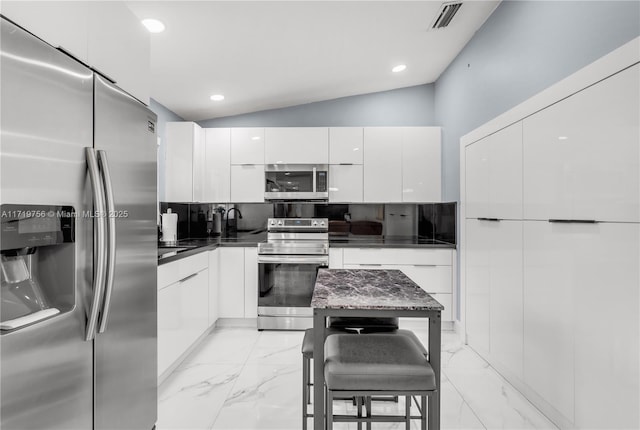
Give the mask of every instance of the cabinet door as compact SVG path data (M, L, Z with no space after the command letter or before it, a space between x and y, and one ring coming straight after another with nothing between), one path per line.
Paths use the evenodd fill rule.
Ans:
M640 89L640 65L635 65L531 116L524 120L524 216L528 219L592 219L605 221L640 222L640 182L639 178L640 104L637 99Z
M573 294L575 350L575 428L610 429L640 429L639 405L640 401L640 357L639 352L640 330L640 278L639 273L640 251L640 224L602 223L596 226L574 227L570 234L573 239L572 249L574 296ZM602 396L593 396L594 392L606 393Z
M193 201L196 202L201 202L206 201L205 196L205 190L206 176L208 168L206 164L206 144L203 131L199 126L195 126L193 130L193 161L192 165L193 181L192 185Z
M343 269L343 249L339 248L329 248L329 269Z
M470 218L489 217L489 159L491 136L488 136L470 145L465 148L465 161L466 167L465 184L466 218Z
M439 127L403 127L402 132L402 202L439 202L441 198L441 140Z
M574 295L575 277L581 278L585 268L574 256L582 231L589 237L592 226L582 224L573 224L565 225L549 223L545 221L524 221L524 299L524 353L523 370L524 382L566 417L570 422L574 422ZM594 246L587 241L582 243L592 250Z
M172 202L191 202L193 198L193 142L196 124L189 122L168 122L165 129L166 143L165 200Z
M205 197L204 201L211 202L227 202L231 201L230 145L230 128L209 128L205 129L206 165L204 180L204 193Z
M213 326L217 321L219 314L219 295L220 273L220 264L219 249L216 249L209 252L209 299L208 301L209 305L208 322L209 326Z
M333 127L329 129L329 164L363 164L363 127Z
M231 164L256 164L260 165L265 163L264 153L265 147L265 133L264 128L231 128Z
M245 308L244 303L244 248L219 248L219 262L220 266L219 291L219 318L244 318L244 312Z
M466 219L466 330L468 343L475 349L484 353L489 353L490 341L489 337L490 331L490 272L489 247L491 236L490 222L471 219Z
M244 318L257 318L258 296L258 268L257 247L248 247L244 249Z
M518 122L488 137L490 145L488 186L489 190L489 213L487 217L503 219L522 219L522 122Z
M329 156L328 129L320 127L285 127L265 128L265 164L328 164Z
M364 161L364 192L363 196L365 202L382 202L389 203L402 201L402 129L389 127L364 128L364 144L365 148Z
M144 103L149 105L150 89L150 34L124 2L99 1L89 2L88 49L88 63L93 67L116 81L117 85ZM117 23L117 31L114 31L114 23Z
M239 203L244 202L264 202L265 184L264 165L231 165L231 201Z
M341 202L354 203L363 201L363 165L329 165L329 202Z
M490 237L489 248L490 274L489 333L491 356L518 377L522 380L523 352L523 303L522 234L522 221L501 221L499 222L486 222Z
M185 345L182 332L184 324L180 310L181 308L181 300L179 284L177 282L158 291L157 299L158 303L157 319L158 323L158 376L165 372L178 357L184 349Z
M188 348L208 329L209 288L208 269L205 269L184 280L179 281L180 292L182 308L181 307L182 318L185 323L186 348L182 352Z

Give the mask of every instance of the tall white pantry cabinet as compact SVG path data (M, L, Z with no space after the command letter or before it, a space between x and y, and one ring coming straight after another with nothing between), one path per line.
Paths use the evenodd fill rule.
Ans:
M640 84L639 43L637 39L461 138L461 215L462 219L461 274L462 311L467 342L522 392L561 428L595 429L640 428L640 319Z

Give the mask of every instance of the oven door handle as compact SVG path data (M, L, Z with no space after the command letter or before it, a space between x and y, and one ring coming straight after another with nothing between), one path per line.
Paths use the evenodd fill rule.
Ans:
M292 256L280 256L258 255L258 264L265 263L290 264L319 264L323 265L328 266L329 260L328 256L298 256L300 255Z

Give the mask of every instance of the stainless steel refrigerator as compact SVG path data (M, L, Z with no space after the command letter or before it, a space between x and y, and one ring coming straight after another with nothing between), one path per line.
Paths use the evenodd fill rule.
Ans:
M89 68L3 18L1 24L0 180L2 309L0 313L0 429L24 429L153 429L157 418L156 220L156 116L147 107Z

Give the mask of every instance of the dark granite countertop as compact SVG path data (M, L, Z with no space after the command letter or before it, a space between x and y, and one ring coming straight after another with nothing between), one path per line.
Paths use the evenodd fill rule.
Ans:
M311 304L312 308L397 310L443 310L444 306L423 290L402 272L397 270L341 269L320 269L316 281Z
M256 247L259 242L266 241L266 231L260 231L256 232L240 232L233 237L214 237L206 239L187 239L179 240L175 247L164 247L160 241L158 244L158 265L161 265L203 252L215 249L219 247Z
M330 247L348 247L365 248L370 247L375 248L379 247L404 248L449 248L456 249L456 244L434 239L423 238L418 236L394 236L356 235L350 234L348 235L330 235Z

